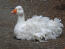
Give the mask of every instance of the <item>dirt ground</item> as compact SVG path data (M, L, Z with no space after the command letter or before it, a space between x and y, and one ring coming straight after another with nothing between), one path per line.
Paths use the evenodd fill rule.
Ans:
M65 26L65 0L0 0L0 49L64 49L65 47L65 27L63 29L63 34L60 36L62 37L60 37L55 40L48 40L48 42L42 43L38 42L40 43L32 42L34 41L21 40L17 40L13 38L14 36L13 30L14 28L15 23L16 25L17 16L15 15L11 15L10 11L16 6L18 5L22 5L23 9L24 8L26 19L31 18L33 14L34 15L40 15L47 16L51 18L55 18L56 17L62 20L62 22L64 25Z

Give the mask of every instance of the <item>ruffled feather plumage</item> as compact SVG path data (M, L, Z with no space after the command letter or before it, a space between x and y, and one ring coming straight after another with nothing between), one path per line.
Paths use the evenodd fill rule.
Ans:
M40 41L40 42L43 41L50 39L55 39L61 35L62 33L63 24L62 24L60 19L56 18L53 20L48 17L40 16L36 16L36 15L26 21L24 19L24 15L22 16L18 15L18 19L19 19L17 22L16 27L15 25L14 32L15 34L18 39L23 39L21 40L25 39L30 40L35 40L36 39ZM15 7L19 9L20 8L18 7L23 8L20 6ZM23 17L23 21L22 19ZM20 11L21 11L21 10L20 9ZM18 10L18 12L19 12L19 11ZM22 13L23 15L23 12ZM43 38L44 38L44 39L43 40Z

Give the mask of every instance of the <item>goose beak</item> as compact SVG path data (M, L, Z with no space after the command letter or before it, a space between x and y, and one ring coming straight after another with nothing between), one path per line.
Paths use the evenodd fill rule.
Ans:
M16 14L17 13L17 9L13 9L11 12L11 13Z

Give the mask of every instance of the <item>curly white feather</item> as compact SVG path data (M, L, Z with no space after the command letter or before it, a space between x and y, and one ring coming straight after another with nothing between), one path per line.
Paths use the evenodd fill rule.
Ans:
M24 19L24 15L22 16L18 16L18 19L20 20L18 20L16 25L14 29L14 32L17 38L20 39L22 39L33 40L31 39L35 40L36 39L40 41L40 42L46 40L51 39L55 39L62 34L62 30L63 24L62 24L60 19L56 18L53 20L48 17L40 16L36 16L36 15L26 21ZM18 9L20 7L19 5ZM22 19L23 17L23 21ZM18 12L19 12L19 11L18 10ZM44 39L43 40L43 38L44 38Z

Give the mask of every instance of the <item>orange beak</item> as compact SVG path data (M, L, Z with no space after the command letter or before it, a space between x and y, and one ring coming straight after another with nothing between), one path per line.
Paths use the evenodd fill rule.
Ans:
M14 9L10 12L16 14L17 13L17 9Z

